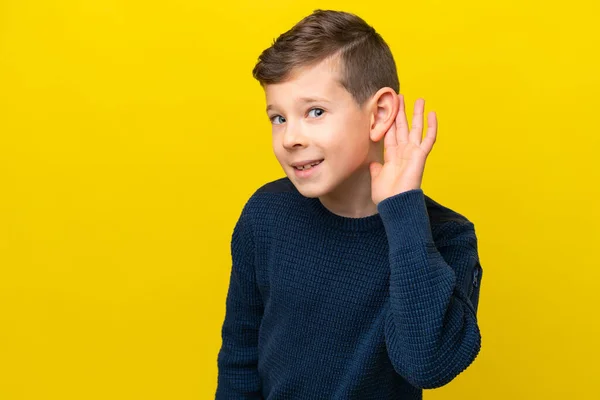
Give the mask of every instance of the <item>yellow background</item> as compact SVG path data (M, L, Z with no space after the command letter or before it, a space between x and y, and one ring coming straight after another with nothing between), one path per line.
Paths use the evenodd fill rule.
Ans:
M476 225L484 274L479 310L483 349L474 363L446 387L425 391L426 399L600 399L599 253L600 196L598 108L600 104L598 1L496 1L234 1L0 0L0 399L213 399L217 375L216 361L230 268L229 239L242 206L257 187L284 175L273 154L262 89L250 74L258 55L280 34L317 7L355 12L378 30L393 49L410 118L416 98L426 99L426 111L436 110L439 123L438 140L428 160L422 187L428 196L468 216Z

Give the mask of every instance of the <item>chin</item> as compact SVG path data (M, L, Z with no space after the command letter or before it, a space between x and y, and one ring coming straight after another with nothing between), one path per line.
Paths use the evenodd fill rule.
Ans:
M320 191L316 190L307 190L304 188L296 186L296 187L301 194L305 197L310 198L317 198L322 196L322 194Z
M289 177L291 181L296 188L299 192L301 194L305 197L310 198L317 198L325 195L329 192L326 184L315 182L298 182L298 180L293 177Z

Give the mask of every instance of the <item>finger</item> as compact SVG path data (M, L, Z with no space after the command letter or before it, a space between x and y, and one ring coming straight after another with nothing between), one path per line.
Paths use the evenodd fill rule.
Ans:
M407 118L405 112L405 100L403 95L399 93L399 101L400 99L399 109L396 118L396 128L397 132L396 135L396 139L397 143L404 143L408 142L408 136L409 132Z
M421 144L421 148L428 154L431 150L436 140L437 136L437 132L438 126L436 113L432 111L428 115L428 127L426 135Z
M373 179L377 178L378 174L379 175L382 168L382 166L380 163L376 162L372 162L369 166L371 177Z
M394 121L388 130L385 134L385 137L383 141L384 145L384 147L392 146L396 146L399 144L396 140L396 133L397 125L396 127L396 122L394 119Z
M384 162L388 162L392 160L394 155L396 154L396 148L398 145L396 141L396 130L397 130L395 121L393 122L386 134L384 140Z
M394 121L386 133L384 140L384 147L392 146L396 146L397 145L396 136L396 131L397 129L395 121Z
M425 100L420 98L416 100L414 110L412 122L410 135L409 136L409 140L414 143L420 145L422 139L423 127L423 118L424 104Z

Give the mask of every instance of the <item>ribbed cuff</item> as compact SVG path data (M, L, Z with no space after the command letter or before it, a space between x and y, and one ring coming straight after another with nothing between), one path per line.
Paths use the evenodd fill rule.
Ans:
M397 249L417 244L422 244L426 242L433 242L429 217L425 201L423 190L420 188L403 192L384 199L377 206L378 211L383 221L388 239L388 243L392 252Z

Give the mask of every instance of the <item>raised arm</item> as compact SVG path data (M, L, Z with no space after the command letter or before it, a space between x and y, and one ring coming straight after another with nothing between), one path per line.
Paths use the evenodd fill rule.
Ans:
M431 389L447 384L470 365L479 353L481 345L481 337L476 315L483 271L479 262L474 226L471 222L454 219L441 225L436 247L433 239L423 191L415 189L388 198L379 203L378 208L384 223L389 244L390 276L390 300L385 329L385 339L389 355L396 371L416 387Z
M226 313L222 329L222 346L218 354L218 381L215 400L262 399L260 378L257 370L258 356L258 331L262 318L264 306L256 282L254 259L254 244L248 216L244 210L236 224L232 236L231 245L232 265L229 286L226 301Z

